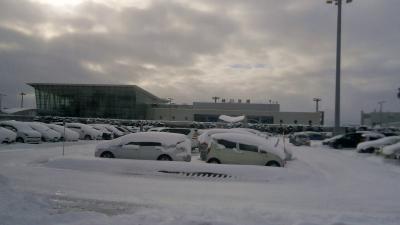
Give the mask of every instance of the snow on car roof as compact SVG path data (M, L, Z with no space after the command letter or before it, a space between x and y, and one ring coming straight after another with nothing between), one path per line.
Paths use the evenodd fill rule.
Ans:
M362 149L377 146L388 144L389 144L397 140L400 141L400 136L393 136L389 137L385 137L377 140L363 142L359 144L358 143L357 149Z
M206 143L210 140L210 136L214 134L221 133L238 133L249 134L253 134L249 132L244 130L230 129L215 128L215 129L204 130L204 132L200 135L198 137L199 142L202 143Z
M34 130L29 126L29 125L23 122L12 120L8 121L2 121L3 124L6 124L11 125L17 128L18 129Z
M159 142L167 146L171 145L175 145L178 141L179 142L186 140L187 138L185 135L181 134L162 132L142 132L138 133L134 133L126 135L120 138L123 143L126 143L132 140L140 142L142 141L144 142L148 141Z

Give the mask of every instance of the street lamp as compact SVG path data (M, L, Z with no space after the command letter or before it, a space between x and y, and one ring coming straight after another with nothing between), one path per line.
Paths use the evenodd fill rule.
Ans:
M171 108L172 102L174 99L169 97L168 99L167 97L167 99L169 103L169 118L170 122L172 120L171 116L172 118L171 113Z
M317 102L316 103L316 112L319 112L319 102L322 101L321 98L313 98L313 101Z
M340 86L341 64L341 28L342 18L341 20L342 14L342 2L345 0L327 0L326 3L330 4L334 3L338 8L337 25L337 42L336 63L336 79L335 100L335 125L334 130L335 134L340 133ZM346 3L350 3L353 1L351 0L346 0Z
M221 98L217 96L215 96L211 98L213 99L216 104L217 102L217 101Z
M7 96L7 95L0 93L0 113L2 110L2 98L6 96Z
M23 108L23 102L24 96L27 94L23 92L20 93L21 97L21 106L20 104L21 108Z
M378 103L380 107L379 110L380 125L382 126L383 122L383 104L387 101L379 101Z

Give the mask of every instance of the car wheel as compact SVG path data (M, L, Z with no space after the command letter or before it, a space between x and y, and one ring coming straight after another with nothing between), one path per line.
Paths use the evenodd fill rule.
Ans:
M157 160L162 161L172 161L172 158L170 156L166 155L162 155L158 157Z
M90 135L86 135L84 138L84 140L91 140L91 139Z
M106 151L108 152L104 152L99 156L102 158L115 158L115 155L114 157L113 153Z
M270 161L266 163L266 166L275 167L281 167L281 166L278 162L274 161Z
M24 139L20 137L19 136L16 140L16 142L24 143Z
M217 159L213 158L209 160L208 159L207 163L214 164L220 164L221 162Z

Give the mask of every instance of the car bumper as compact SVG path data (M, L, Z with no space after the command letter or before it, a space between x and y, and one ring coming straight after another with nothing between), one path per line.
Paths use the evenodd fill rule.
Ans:
M41 142L41 138L39 137L28 137L23 140L27 143L29 143L36 144Z

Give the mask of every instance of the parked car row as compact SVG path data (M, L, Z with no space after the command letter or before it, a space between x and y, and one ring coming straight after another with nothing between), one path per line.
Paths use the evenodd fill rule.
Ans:
M8 121L0 121L0 143L11 143L15 142L28 143L53 142L64 141L78 141L79 139L86 140L109 140L123 136L137 131L134 127L115 126L106 124L93 124L71 123L64 123L49 124L38 122L25 122L10 120Z
M356 131L356 132L339 135L323 140L321 144L326 145L336 149L349 148L356 148L358 153L375 153L379 155L382 155L387 158L400 159L400 135L395 132L388 132L387 130L383 130L386 131L381 133L376 131ZM324 138L322 134L316 134L316 132L300 132L289 135L289 142L296 146L305 145L310 145L310 140L321 140Z
M144 132L129 134L122 137L99 144L96 148L95 153L95 157L108 158L141 159L146 160L181 161L191 161L191 153L195 142L200 149L202 159L208 163L239 164L259 165L281 167L285 166L285 152L281 149L268 141L268 135L260 132L253 131L250 129L213 129L200 131L189 128L167 128L162 128L152 129L148 132ZM197 137L200 132L203 133Z

